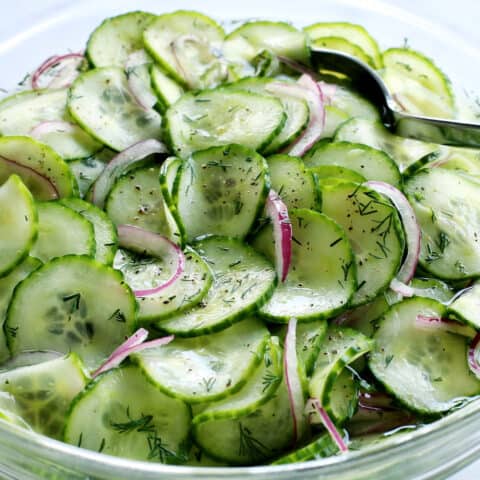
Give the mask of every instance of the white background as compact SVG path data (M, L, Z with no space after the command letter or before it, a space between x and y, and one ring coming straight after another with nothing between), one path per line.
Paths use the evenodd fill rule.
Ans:
M316 21L343 20L355 21L367 27L383 47L402 45L405 37L412 48L417 48L435 59L442 68L448 72L453 81L480 97L480 29L478 25L480 18L480 0L383 0L325 0L178 0L174 2L162 0L75 0L3 0L0 33L0 87L10 89L45 58L53 54L82 49L90 31L105 17L117 13L141 8L158 13L179 8L193 8L221 18L244 18L249 16L288 20L301 25ZM453 476L450 480L472 480L480 478L480 460L473 465Z

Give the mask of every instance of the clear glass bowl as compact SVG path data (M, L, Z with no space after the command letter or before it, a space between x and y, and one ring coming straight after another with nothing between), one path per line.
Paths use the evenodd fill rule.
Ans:
M135 9L142 9L158 13L184 8L200 10L220 20L244 19L256 17L291 21L299 26L318 21L344 20L363 24L384 47L408 45L434 58L437 64L449 74L454 84L468 91L475 91L480 73L480 34L475 21L480 17L480 7L476 0L438 0L434 3L409 0L385 2L378 0L297 0L293 3L279 0L244 0L235 3L221 0L167 2L160 0L105 0L101 1L43 0L17 0L2 6L2 28L0 32L0 70L2 74L2 87L12 88L29 71L51 54L82 49L90 31L105 17ZM0 421L0 477L26 480L42 478L150 480L222 479L237 480L253 477L257 480L308 479L336 480L409 479L444 479L480 456L480 399L440 420L415 431L393 436L380 444L341 456L302 464L243 468L196 468L167 466L159 464L124 460L73 447L18 428Z

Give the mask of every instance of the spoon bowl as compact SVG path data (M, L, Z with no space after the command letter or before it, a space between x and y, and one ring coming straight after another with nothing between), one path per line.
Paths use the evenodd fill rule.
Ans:
M480 124L410 114L399 110L393 98L381 77L375 70L355 57L342 52L313 47L311 51L311 64L316 69L320 68L344 74L351 80L354 87L371 101L378 108L383 124L393 133L401 136L428 142L453 146L480 148Z

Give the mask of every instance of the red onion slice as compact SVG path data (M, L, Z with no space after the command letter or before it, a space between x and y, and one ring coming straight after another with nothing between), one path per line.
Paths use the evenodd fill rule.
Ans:
M131 354L140 351L167 344L173 340L174 336L172 335L147 342L145 341L150 333L146 330L142 328L138 330L130 337L118 347L117 347L103 364L92 374L92 378L94 378L106 371L116 367Z
M321 405L318 399L314 398L309 400L309 406L313 407L316 412L320 418L323 424L327 431L342 453L348 452L348 448L341 435L325 410Z
M77 69L85 60L85 56L81 53L70 53L63 55L57 55L50 57L46 60L36 69L32 75L31 83L34 90L42 88L40 85L41 78L51 69L55 67L61 67L53 77L51 81L46 84L45 88L60 88L70 86L79 73Z
M36 125L30 132L30 136L39 139L44 135L51 133L75 133L75 125L69 122L63 121L45 121Z
M149 84L146 84L142 78L135 70L139 67L150 64L152 62L144 50L138 50L129 55L125 63L125 71L127 74L127 81L130 92L142 109L149 112L157 102L157 97L153 92Z
M478 359L480 352L480 332L475 336L470 344L468 351L468 364L470 369L476 376L476 377L480 379L480 365Z
M387 183L378 181L367 181L364 185L389 198L395 206L399 214L403 224L407 242L407 254L403 263L398 272L392 289L399 288L399 284L407 284L413 277L418 263L420 252L421 230L412 207L402 192L393 186ZM402 285L401 289L407 290Z
M412 297L415 293L415 289L408 285L399 281L397 278L393 278L390 284L390 289L397 293L403 297Z
M275 191L270 190L266 204L266 212L272 223L275 247L275 255L277 275L282 282L286 280L291 262L292 248L292 226L289 217L287 207Z
M307 74L303 74L299 79L296 84L292 84L273 82L266 86L267 91L274 94L287 95L306 100L309 106L310 116L308 124L304 131L287 149L289 154L295 156L302 156L318 141L322 133L325 123L325 112L322 92L319 85Z
M180 278L185 268L185 257L183 252L177 245L167 238L163 236L143 229L138 227L127 225L120 225L118 228L119 246L163 259L171 266L172 275L166 281L161 284L149 289L134 290L135 297L145 297L156 294L170 286Z
M284 365L285 377L289 400L293 423L293 433L294 445L301 437L304 429L303 414L305 407L305 401L301 382L298 371L298 361L296 347L296 335L297 319L291 318L288 324L284 347Z
M418 328L434 329L456 334L470 338L476 337L476 331L471 327L467 325L448 319L435 316L429 316L420 314L416 316L415 322L415 326Z
M60 195L56 187L49 179L30 167L21 164L15 161L2 156L0 156L0 164L3 163L7 164L7 168L10 172L18 174L22 179L26 185L31 187L31 184L41 184L41 190L46 193L42 198L42 200L54 200L60 198ZM33 181L28 181L29 178Z
M106 198L115 181L128 169L137 162L152 154L161 153L167 153L167 149L163 143L153 139L148 139L136 143L119 153L108 163L106 167L97 179L92 190L92 202L103 210Z
M323 95L324 103L327 105L331 105L333 104L333 100L336 94L337 89L337 85L324 82L325 81L319 81L318 84L321 90Z

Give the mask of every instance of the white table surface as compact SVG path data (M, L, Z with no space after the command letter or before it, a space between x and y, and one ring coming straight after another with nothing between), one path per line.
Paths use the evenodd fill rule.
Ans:
M37 65L48 55L65 51L69 48L78 48L78 45L65 44L60 46L49 37L49 30L64 22L69 14L64 8L74 5L78 6L87 0L15 0L11 2L2 1L2 26L0 30L0 70L2 74L2 87L12 88L21 78L22 73ZM480 30L477 25L480 18L480 0L466 0L462 3L467 5L466 11L459 10L455 2L448 0L425 1L417 0L383 0L392 7L397 7L407 12L412 11L435 25L440 25L451 33L460 35L465 41L456 40L451 48L468 50L470 58L477 58L478 62L460 65L454 55L450 55L451 65L455 65L457 72L447 68L449 58L441 64L453 78L468 78L469 84L465 86L480 96L480 48ZM280 5L280 9L270 8L267 14L266 3L255 1L230 2L223 0L233 11L238 4L252 4L249 8L253 15L278 18L277 11L293 11L289 2L290 9L280 0L273 4ZM178 1L174 3L158 0L156 11L167 11L183 7L204 10L208 2ZM448 480L475 480L480 478L480 460L454 475ZM137 1L118 1L118 11L126 11L138 8ZM362 0L359 4L371 9L383 8L378 0ZM423 40L422 49L433 51L432 57L437 58L434 43ZM352 5L353 0L338 0L340 4ZM96 12L92 12L92 26L97 24ZM415 33L408 38L415 48ZM79 38L79 31L72 31L73 38ZM321 12L322 0L316 0ZM299 18L298 10L291 14ZM98 8L102 4L104 0L98 0ZM18 55L10 54L19 51ZM81 34L87 35L88 30Z

